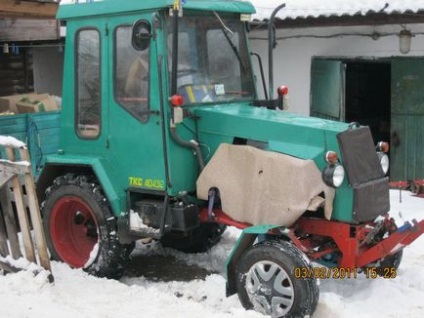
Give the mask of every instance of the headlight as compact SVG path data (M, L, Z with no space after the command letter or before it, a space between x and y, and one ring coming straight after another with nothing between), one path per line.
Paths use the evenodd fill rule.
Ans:
M342 184L344 179L345 173L343 166L342 166L338 164L336 165L329 165L324 168L323 173L323 180L328 186L333 187L338 187Z
M388 156L384 153L382 152L378 152L377 154L383 171L384 173L384 175L386 175L389 169L389 160Z

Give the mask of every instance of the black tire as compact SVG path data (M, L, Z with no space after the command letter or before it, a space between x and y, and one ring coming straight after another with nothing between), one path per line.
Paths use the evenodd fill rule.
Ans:
M379 276L386 277L392 275L397 272L398 269L402 260L403 254L403 250L399 250L401 251L395 253L380 260L379 264L376 268L377 272Z
M319 293L317 282L314 278L296 278L294 275L295 268L311 268L305 256L291 243L284 241L266 241L257 244L245 252L241 258L236 268L236 286L239 298L243 306L247 309L253 309L267 315L274 317L303 317L314 314L319 298Z
M54 260L62 261L75 268L83 268L87 272L95 276L118 279L122 276L134 244L120 244L117 235L116 219L113 215L107 199L96 180L91 176L67 174L55 179L52 186L46 190L46 199L42 206L43 224L46 235L46 239L51 255Z
M168 247L187 253L199 253L208 251L212 247L216 245L220 240L222 235L227 227L221 224L213 223L201 223L200 226L188 233L185 233L177 231L172 231L164 235L160 240L161 244L166 247Z

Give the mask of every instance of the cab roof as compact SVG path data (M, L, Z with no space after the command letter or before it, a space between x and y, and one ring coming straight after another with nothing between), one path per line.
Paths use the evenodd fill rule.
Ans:
M82 3L66 4L60 5L57 15L57 19L61 19L65 20L82 18L85 17L104 16L127 13L134 13L139 11L165 9L173 6L175 0L105 0L103 1L99 1L87 3ZM186 0L182 7L183 9L211 11L230 12L249 14L255 13L255 9L251 3L247 1L221 0Z

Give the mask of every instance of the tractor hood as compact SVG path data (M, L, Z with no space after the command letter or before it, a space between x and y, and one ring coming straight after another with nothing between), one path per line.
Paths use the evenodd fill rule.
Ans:
M262 107L254 107L250 105L236 104L200 107L193 109L194 114L199 117L198 125L199 139L201 143L205 143L212 148L222 142L229 141L236 137L265 143L266 149L286 154L303 159L313 159L319 167L324 165L324 153L329 150L340 152L336 136L339 132L344 131L348 128L348 124L316 118L302 116L284 111L272 110ZM216 148L211 150L212 154Z

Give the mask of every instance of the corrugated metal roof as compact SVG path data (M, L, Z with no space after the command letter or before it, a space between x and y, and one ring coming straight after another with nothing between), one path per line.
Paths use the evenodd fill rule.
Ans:
M256 20L267 20L271 15L273 10L279 5L285 3L286 7L278 12L277 17L284 20L288 19L305 18L313 18L337 16L351 16L360 15L364 16L371 13L377 13L381 11L388 14L401 13L416 13L424 9L424 0L249 0L255 7L257 12L252 18Z

